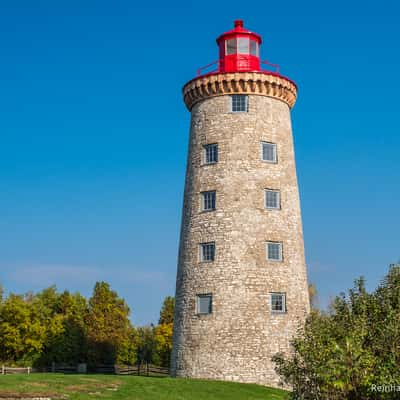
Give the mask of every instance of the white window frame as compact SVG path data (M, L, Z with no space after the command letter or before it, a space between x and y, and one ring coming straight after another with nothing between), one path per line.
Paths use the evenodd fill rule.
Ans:
M231 38L226 40L225 41L225 55L232 55L237 54L237 39L235 38ZM234 51L232 52L228 52L228 42L230 42L235 43L234 47Z
M216 143L211 143L203 146L203 151L202 164L205 165L209 165L214 164L218 162L218 144ZM216 155L216 160L214 161L207 161L207 148L211 148L213 147L217 150L213 153Z
M208 293L204 294L197 294L196 297L196 314L199 315L207 315L212 314L213 308L213 298L212 293ZM209 308L208 312L201 312L200 309L200 298L206 298L210 299Z
M264 141L261 141L261 160L268 163L275 164L278 162L278 146L276 143ZM272 160L268 160L264 159L264 145L272 145L274 149L274 159Z
M210 190L212 191L205 191L200 193L201 195L201 211L204 212L208 212L215 211L216 209L216 191L214 190ZM206 196L209 195L213 195L214 197L214 207L212 208L206 208Z
M252 57L253 56L259 57L259 45L257 41L253 39L250 39L249 49L249 53ZM252 43L256 44L255 45L255 53L254 55L251 51L252 47Z
M281 208L281 195L280 190L276 189L265 189L264 192L264 204L266 209L276 210L280 210ZM277 206L275 207L268 206L267 201L268 192L269 193L273 193L277 194Z
M287 312L286 305L286 293L280 292L274 292L270 293L270 309L271 313L276 314L283 314ZM272 301L273 296L277 296L277 295L282 297L282 310L277 310L273 309L273 299Z
M216 249L215 242L205 242L199 244L199 256L200 262L205 263L210 263L215 261L216 251ZM204 259L204 256L203 247L208 245L213 245L214 247L213 259L212 260Z
M245 94L232 94L230 97L230 112L233 113L247 113L249 110L249 96ZM233 100L235 96L240 96L245 98L245 110L233 110L233 104L234 100Z
M283 260L283 244L282 242L274 241L267 241L266 244L266 257L267 261L276 262L282 262ZM272 245L279 245L279 259L271 258L269 258L269 247L270 243Z
M250 39L247 37L238 37L237 40L237 54L248 55L250 54Z

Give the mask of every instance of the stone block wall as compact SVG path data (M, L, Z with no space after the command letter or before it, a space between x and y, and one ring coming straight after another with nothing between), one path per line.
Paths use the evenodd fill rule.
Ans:
M289 341L303 323L309 310L309 304L301 217L289 105L280 99L260 94L248 94L248 112L231 113L230 108L231 95L227 94L203 98L192 105L190 134L176 288L176 304L171 371L174 376L249 382L278 387L279 379L275 372L271 358L276 352L289 352ZM283 242L283 258L282 262L266 260L266 241ZM212 293L212 313L203 315L196 314L196 295ZM277 143L278 162L272 163L262 161L262 141ZM286 312L278 314L271 311L270 298L272 292L286 293ZM265 189L280 190L281 210L265 209ZM200 192L216 190L216 211L202 212ZM214 262L200 262L199 243L215 242L216 250ZM218 143L218 163L203 165L203 145Z

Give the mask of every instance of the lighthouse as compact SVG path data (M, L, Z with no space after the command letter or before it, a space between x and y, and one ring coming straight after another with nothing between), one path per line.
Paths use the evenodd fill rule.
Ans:
M171 367L171 376L246 382L278 387L279 381L271 358L278 352L289 353L291 339L303 324L309 311L309 302L301 215L290 114L296 100L297 88L294 82L280 73L278 68L266 70L260 56L261 36L245 28L242 20L236 20L233 28L216 38L220 56L216 63L198 71L197 76L183 87L184 102L191 113L191 120L176 285L176 299Z

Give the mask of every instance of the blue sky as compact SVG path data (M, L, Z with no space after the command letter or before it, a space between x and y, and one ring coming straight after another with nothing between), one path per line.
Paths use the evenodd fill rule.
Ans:
M399 7L395 1L275 2L203 2L63 1L17 1L0 3L0 281L8 291L21 292L41 289L52 284L89 295L96 280L106 280L126 299L132 310L132 319L135 324L155 323L163 297L174 293L177 254L189 124L189 116L181 97L181 86L195 75L196 69L217 59L216 36L231 28L233 19L243 18L246 26L263 36L262 58L280 64L282 73L297 81L300 96L292 113L309 277L317 285L323 306L334 295L351 286L355 276L364 275L372 289L386 273L388 264L400 259L400 126L398 109L400 88Z

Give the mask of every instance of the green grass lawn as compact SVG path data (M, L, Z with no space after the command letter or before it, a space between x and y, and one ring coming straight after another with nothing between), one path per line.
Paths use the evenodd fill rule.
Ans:
M0 376L0 399L12 394L20 395L24 393L39 396L47 395L53 398L77 400L98 399L155 400L280 400L287 399L287 392L280 390L266 388L258 385L199 380L129 376L99 375L74 375L52 374L33 374L29 375L10 375Z

